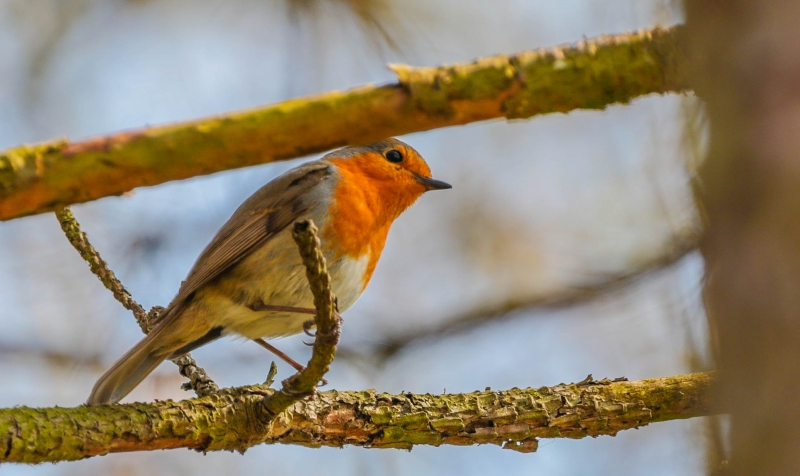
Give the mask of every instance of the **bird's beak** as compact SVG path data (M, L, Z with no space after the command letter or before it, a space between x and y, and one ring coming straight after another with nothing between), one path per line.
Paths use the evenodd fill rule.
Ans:
M414 174L416 180L424 186L426 187L426 191L436 190L451 189L452 185L442 181L431 178L424 177L418 174Z

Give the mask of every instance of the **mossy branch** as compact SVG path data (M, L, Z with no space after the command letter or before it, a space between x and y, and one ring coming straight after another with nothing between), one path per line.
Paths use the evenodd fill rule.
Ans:
M182 123L147 128L74 143L65 139L0 151L0 221L53 210L60 206L121 194L136 188L225 170L299 157L346 145L363 144L386 137L497 118L520 119L542 114L583 109L600 109L652 93L680 92L689 89L684 58L679 42L680 27L595 38L571 45L480 59L472 63L432 68L415 68L393 65L400 82L383 86L365 86L353 90L291 100L274 105Z
M374 448L411 448L415 445L462 445L493 444L508 449L525 452L536 451L538 438L582 438L587 436L614 435L619 431L643 426L655 422L710 415L709 394L716 377L712 372L628 382L595 381L588 379L580 383L539 388L437 395L404 393L399 395L379 394L372 390L353 392L330 391L317 394L295 404L276 417L264 409L264 403L275 391L261 385L224 390L206 397L175 402L67 408L20 408L0 409L0 462L36 463L75 460L107 453L179 448L189 448L201 451L235 450L242 452L253 445L280 443L313 447L350 445Z

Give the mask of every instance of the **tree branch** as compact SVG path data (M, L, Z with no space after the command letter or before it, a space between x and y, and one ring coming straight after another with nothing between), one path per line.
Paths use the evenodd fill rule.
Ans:
M116 300L121 303L124 308L132 312L143 333L148 333L151 327L146 310L133 299L131 295L118 279L88 240L87 236L81 229L75 217L68 207L56 209L55 214L64 233L70 243L87 263L91 271L113 295Z
M274 105L182 123L141 129L74 143L66 139L10 149L0 153L0 221L53 210L60 206L121 194L131 189L231 169L299 157L346 145L361 144L391 136L502 117L516 119L577 109L600 109L652 93L680 92L689 89L683 55L678 40L679 26L581 41L573 45L490 57L467 64L427 68L393 65L400 82L383 86L365 86L353 90L291 100Z
M67 206L56 210L55 214L68 240L86 262L92 271L104 285L125 308L133 313L143 333L147 334L152 329L152 325L163 308L157 306L146 312L142 306L137 303L100 256L90 243L87 236L81 229L71 210ZM188 385L184 384L186 390L194 390L199 397L218 391L218 386L207 374L205 370L197 365L195 361L188 353L172 360L179 368L180 374L189 379Z
M317 235L318 230L311 219L299 221L294 224L292 235L298 246L312 293L316 310L315 321L317 332L311 358L306 368L282 382L282 389L266 398L263 407L272 415L277 415L302 398L315 393L317 384L328 370L335 356L340 333L340 320L335 311L335 297L331 290L331 279L328 273L324 256L321 251L320 241Z
M372 390L356 392L327 391L295 404L276 418L264 408L264 403L274 391L263 386L243 387L192 400L74 408L35 408L19 407L0 410L0 462L35 463L74 460L108 453L178 448L189 448L201 451L235 450L242 452L257 444L284 443L315 447L352 445L373 448L410 448L416 445L460 445L493 444L517 451L530 452L537 450L537 438L582 438L588 436L613 435L622 430L640 427L655 422L709 415L709 391L716 378L712 372L630 382L592 381L534 389L474 392L466 394L422 395L407 393L398 395L378 394Z
M561 308L587 302L598 297L624 288L652 272L672 265L691 252L696 250L703 230L698 226L685 228L672 237L665 245L640 262L621 272L609 275L598 281L587 285L570 287L558 292L543 295L537 294L527 297L507 300L499 303L477 307L465 313L454 315L432 326L418 326L405 332L376 343L372 347L377 356L383 360L388 359L409 346L419 342L467 332L483 325L512 317L515 312L523 310L551 308ZM343 349L343 353L350 356L358 352L348 349Z

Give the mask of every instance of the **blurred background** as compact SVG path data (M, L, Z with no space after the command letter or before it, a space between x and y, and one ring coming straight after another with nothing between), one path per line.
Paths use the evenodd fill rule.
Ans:
M436 177L454 184L454 190L425 196L396 222L372 282L361 300L346 314L340 354L327 377L331 388L442 393L548 385L601 377L638 379L686 373L708 368L707 329L700 296L703 262L694 250L697 222L687 171L701 145L692 133L697 107L692 96L647 96L627 105L513 122L495 121L402 136L426 157ZM66 136L75 140L128 128L195 118L323 92L395 80L384 64L436 65L576 41L583 38L681 22L679 6L667 0L550 1L538 0L434 0L0 0L0 148ZM142 336L134 320L107 292L64 238L52 213L0 223L0 406L72 406L82 404L99 374ZM179 451L114 455L58 465L0 467L0 475L79 474L414 474L683 475L706 474L708 421L695 419L662 423L608 437L579 440L543 440L536 454L519 454L494 447L416 447L411 451L260 446L240 454ZM145 307L168 304L200 251L243 199L272 178L301 162L289 161L175 182L72 207L84 231L134 297ZM251 342L225 339L192 353L221 387L263 382L273 357ZM125 401L189 397L174 366L165 363ZM299 336L272 342L301 362L310 351ZM278 379L293 372L280 362Z

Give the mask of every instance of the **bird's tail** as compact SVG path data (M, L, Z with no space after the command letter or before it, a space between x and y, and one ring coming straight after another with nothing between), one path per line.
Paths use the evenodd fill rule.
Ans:
M175 319L176 315L168 316L139 342L123 356L107 371L97 381L87 401L87 405L92 406L115 403L122 399L129 393L164 360L177 355L176 350L182 350L187 347L187 341L193 342L192 336L186 334L194 334L200 329L181 329L181 323L185 319Z

